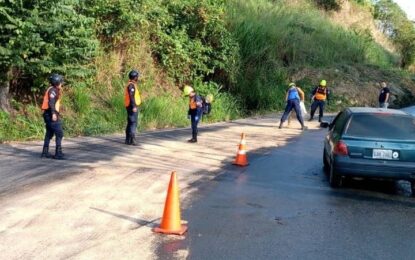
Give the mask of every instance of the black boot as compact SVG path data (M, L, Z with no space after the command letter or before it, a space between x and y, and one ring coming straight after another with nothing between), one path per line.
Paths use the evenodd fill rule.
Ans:
M280 122L280 124L278 128L281 129L283 125L283 122Z
M50 153L49 155L49 147L45 146L44 145L43 150L41 156L41 158L50 158L52 157Z
M136 140L135 136L131 137L130 138L130 145L134 146L138 146L137 142L136 144Z
M322 117L320 115L318 121L319 122L321 123L322 121Z
M126 135L125 142L126 145L131 145L131 137L128 135Z
M62 152L62 148L61 146L57 146L56 149L55 156L52 158L59 160L63 160L64 158L64 156Z
M192 136L192 138L187 141L190 143L196 143L197 141L197 134L193 133Z

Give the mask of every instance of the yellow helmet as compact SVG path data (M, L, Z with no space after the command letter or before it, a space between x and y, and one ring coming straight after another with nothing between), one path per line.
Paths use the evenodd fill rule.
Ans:
M289 88L290 87L296 86L296 84L292 82L289 84Z
M206 97L206 102L208 103L212 103L214 101L214 97L213 94L208 94Z
M326 80L321 80L320 85L321 86L326 87L327 83Z
M195 91L194 90L191 86L187 85L185 87L184 85L183 92L183 96L187 96L191 93Z

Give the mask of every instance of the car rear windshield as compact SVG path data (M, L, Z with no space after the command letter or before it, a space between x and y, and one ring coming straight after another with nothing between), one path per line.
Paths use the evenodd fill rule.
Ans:
M352 116L349 125L346 130L345 134L349 136L358 137L377 138L384 139L407 140L415 140L415 118L408 116L402 115L390 114L384 113L386 114L356 114Z

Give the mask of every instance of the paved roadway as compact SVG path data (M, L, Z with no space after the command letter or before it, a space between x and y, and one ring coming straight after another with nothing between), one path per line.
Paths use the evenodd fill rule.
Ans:
M415 200L411 197L407 182L393 183L366 181L352 181L344 188L332 191L321 168L322 140L327 130L319 130L316 123L308 123L311 129L301 135L296 124L289 129L277 130L278 121L273 117L249 119L203 127L199 145L185 143L190 129L181 129L140 134L140 147L131 148L122 144L122 136L65 139L65 150L69 159L63 162L38 159L42 142L0 145L0 259L171 259L350 259L415 259ZM178 171L184 220L189 221L189 231L185 237L155 235L150 230L160 221L169 174L173 169ZM230 167L241 132L247 133L250 166L245 168Z
M154 247L163 237L157 234L152 233L151 228L158 225L162 216L167 187L171 171L177 171L180 192L181 204L185 209L200 185L216 177L224 166L230 164L235 155L241 132L247 133L250 156L257 155L284 144L293 137L300 134L299 125L294 123L291 128L277 131L277 115L266 116L209 125L201 125L199 144L190 144L186 142L190 134L190 128L140 133L138 137L140 146L134 147L123 145L123 135L72 138L64 139L64 151L68 160L60 161L39 158L43 142L0 144L0 259L156 259ZM187 255L187 251L183 251L178 254L181 259ZM308 124L312 128L316 128L316 124Z
M281 146L263 156L250 158L251 165L245 168L227 167L222 174L203 186L194 197L190 207L183 212L183 218L189 221L189 230L185 239L165 238L157 247L159 259L168 259L178 251L189 250L188 259L415 259L415 199L410 197L409 184L403 181L398 183L373 181L355 180L349 181L344 188L334 190L330 188L322 168L322 140L327 130L311 130L298 137L293 137L285 146Z

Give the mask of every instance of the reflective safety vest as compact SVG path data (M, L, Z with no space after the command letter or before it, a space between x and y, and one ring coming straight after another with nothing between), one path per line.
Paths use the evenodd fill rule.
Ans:
M317 100L325 101L327 98L327 88L321 87L319 86L316 91L315 98Z
M192 97L190 97L189 100L189 108L192 109L196 109L197 107L196 96Z
M132 81L129 81L125 89L125 107L129 107L130 105L130 104L129 85L132 84L134 85L134 99L136 106L139 106L141 103L141 97L136 83Z
M195 97L189 97L189 108L192 110L200 108L202 109L203 107L203 101L201 97L202 96L196 95L193 96Z
M49 97L50 99L49 91L54 87L49 87L45 93L44 95L43 102L41 108L44 111L49 109ZM61 96L61 92L62 91L58 90L58 94L57 99L55 105L55 109L58 113L60 109Z

